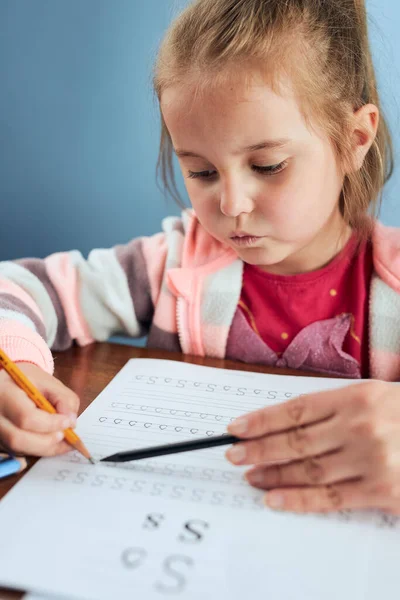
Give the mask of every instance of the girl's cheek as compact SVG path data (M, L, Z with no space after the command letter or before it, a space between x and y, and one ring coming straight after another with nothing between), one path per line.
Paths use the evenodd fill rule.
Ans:
M273 235L283 240L292 241L303 238L313 232L315 228L320 226L319 220L315 210L309 202L308 198L302 198L297 194L293 193L276 198L263 207L262 212L263 219L273 231Z
M264 197L258 204L260 212L265 218L267 222L272 222L278 225L280 223L284 224L285 223L293 218L298 219L299 212L298 211L301 204L299 201L298 194L285 191L281 191L274 194L269 194L268 197Z
M199 218L203 217L203 219L209 220L213 218L213 216L219 209L219 205L214 201L205 195L200 198L198 196L194 198L190 198L192 206L196 213Z
M215 202L215 194L211 194L207 189L205 185L201 187L196 181L194 183L190 181L186 186L187 192L189 196L191 202L194 207L198 207L200 209L206 205L210 205L210 203Z

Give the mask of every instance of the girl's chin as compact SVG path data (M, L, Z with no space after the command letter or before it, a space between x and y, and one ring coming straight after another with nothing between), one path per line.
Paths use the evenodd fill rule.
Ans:
M287 248L283 249L274 248L270 250L263 248L243 248L238 251L238 256L246 263L260 268L265 270L274 269L278 269L286 260L292 253Z

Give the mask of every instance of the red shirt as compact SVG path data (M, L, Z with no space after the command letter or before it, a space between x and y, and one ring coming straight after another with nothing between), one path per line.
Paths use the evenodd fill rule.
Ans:
M304 328L312 324L337 318L338 323L346 314L348 325L340 352L345 353L355 359L359 365L362 377L368 377L368 305L369 289L373 268L371 243L365 241L358 244L354 235L342 250L329 264L318 270L302 274L289 276L270 274L255 266L245 264L242 292L239 306L251 327L277 356L281 356ZM330 346L328 338L321 347L326 349ZM312 345L312 328L307 344ZM322 324L315 339L321 335ZM324 324L324 332L329 331Z

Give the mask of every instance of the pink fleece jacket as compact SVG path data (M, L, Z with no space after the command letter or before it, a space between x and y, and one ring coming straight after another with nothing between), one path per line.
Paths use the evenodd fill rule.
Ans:
M13 360L31 362L52 373L53 368L52 350L66 349L75 341L82 346L95 340L104 341L114 334L122 332L133 337L148 335L148 346L181 351L189 354L224 358L227 354L228 338L241 294L243 263L232 249L216 240L206 232L193 212L188 210L180 218L170 217L163 221L163 232L150 237L138 238L123 246L93 250L86 261L78 251L54 254L43 260L31 258L0 263L0 344ZM375 223L373 235L373 254L374 270L370 291L369 318L370 377L388 380L400 380L400 230Z

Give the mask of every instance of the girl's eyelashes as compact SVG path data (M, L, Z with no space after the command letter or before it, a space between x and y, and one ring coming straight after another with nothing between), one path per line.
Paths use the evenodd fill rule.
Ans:
M282 162L275 165L267 166L261 166L253 165L252 168L254 171L269 175L271 175L276 174L280 172L286 167L287 163L287 161L282 161Z
M216 173L215 171L206 171L194 172L190 170L189 169L187 177L189 178L196 179L196 178L209 179L213 177Z
M282 171L286 167L287 161L283 161L275 165L261 166L256 165L252 165L252 170L259 173L269 176L276 174ZM195 172L190 170L189 169L187 177L194 179L198 178L205 179L211 179L215 177L217 173L214 171L208 170Z

